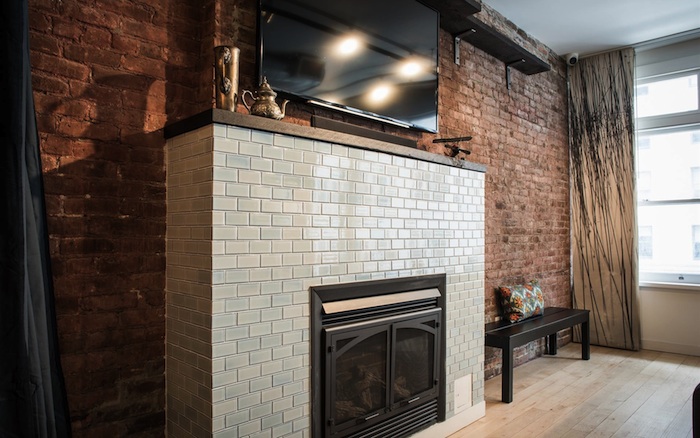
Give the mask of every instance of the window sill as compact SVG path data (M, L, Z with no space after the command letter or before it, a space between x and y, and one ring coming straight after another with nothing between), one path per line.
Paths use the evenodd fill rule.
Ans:
M645 281L639 281L639 288L667 289L671 289L691 291L695 291L700 292L700 284L694 283L671 283L667 282Z

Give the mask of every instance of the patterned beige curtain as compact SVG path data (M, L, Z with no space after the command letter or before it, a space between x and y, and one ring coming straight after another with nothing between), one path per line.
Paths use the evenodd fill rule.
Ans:
M570 125L572 260L573 264L573 302L575 308L589 309L591 313L591 342L598 345L635 350L640 349L636 230L634 183L635 178L633 109L634 89L634 52L632 48L583 59L569 70L570 84Z

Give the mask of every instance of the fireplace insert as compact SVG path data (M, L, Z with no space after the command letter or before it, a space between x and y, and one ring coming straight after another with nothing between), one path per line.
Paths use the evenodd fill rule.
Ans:
M445 316L444 297L445 275L435 275L317 287L312 287L312 353L313 437L399 437L406 436L444 419L444 324Z

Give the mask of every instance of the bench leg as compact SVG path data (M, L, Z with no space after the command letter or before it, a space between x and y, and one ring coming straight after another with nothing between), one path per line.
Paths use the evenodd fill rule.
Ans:
M590 335L589 322L585 322L581 324L581 336L582 360L590 360Z
M506 403L511 403L513 399L513 348L508 347L502 350L503 355L502 364L502 401Z
M552 334L547 336L548 342L548 354L551 355L556 355L557 353L557 333Z

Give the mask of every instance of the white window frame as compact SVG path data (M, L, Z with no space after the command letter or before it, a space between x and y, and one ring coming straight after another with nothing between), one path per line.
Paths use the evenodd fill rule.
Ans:
M664 48L652 47L647 51L637 49L637 65L635 70L637 78L636 87L650 82L693 74L697 75L697 79L700 84L700 54L696 47L700 39L700 35L695 35L695 39L674 45L670 51ZM700 126L700 86L698 86L698 110L646 117L635 119L637 137L662 130L688 129L696 125ZM639 276L642 283L662 283L684 285L700 285L700 274L689 274L682 272L645 272L640 270ZM700 204L700 198L695 197L690 199L660 200L650 200L638 199L637 206L691 204Z

